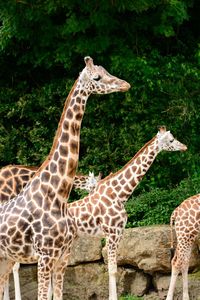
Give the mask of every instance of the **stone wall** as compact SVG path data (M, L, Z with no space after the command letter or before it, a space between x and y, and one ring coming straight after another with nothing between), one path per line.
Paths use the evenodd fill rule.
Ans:
M157 226L126 229L121 240L118 252L118 268L117 283L118 295L130 294L144 297L144 299L165 299L169 284L171 268L170 263L170 226ZM101 239L95 238L82 237L77 239L74 243L70 260L69 265L66 271L64 287L64 300L108 300L108 286L107 255L106 248L103 244ZM31 266L25 265L20 270L20 278L23 300L33 300L37 298L37 279L36 266ZM191 299L195 300L200 299L200 277L197 272L193 275L190 275L189 282L189 287ZM193 249L190 265L190 273L199 268L200 260L198 240ZM182 288L181 277L178 280L175 299L182 299ZM11 296L11 300L14 299L13 279L10 286Z

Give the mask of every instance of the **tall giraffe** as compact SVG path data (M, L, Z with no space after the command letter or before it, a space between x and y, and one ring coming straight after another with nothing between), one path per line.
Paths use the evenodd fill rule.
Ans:
M163 150L168 151L184 151L188 148L175 139L174 139L173 135L162 126L156 136L141 148L136 154L122 169L115 173L108 176L99 182L97 187L94 192L82 199L68 204L68 209L76 225L77 235L85 234L94 236L99 234L105 237L107 241L108 255L109 279L109 300L117 300L116 283L116 278L117 269L116 256L118 245L120 240L127 220L127 216L124 208L124 204L135 189L152 164L159 152Z
M2 201L2 203L11 199L18 195L28 182L31 179L38 169L38 167L31 166L17 165L9 165L0 169L0 204ZM89 175L77 174L75 176L73 184L73 189L77 189L84 190L88 192L91 192L95 188L97 183L100 179L101 175L96 176L95 177L93 172L89 172Z
M0 206L0 256L2 259L0 263L0 269L1 273L0 282L0 299L2 298L3 290L13 266L15 262L28 263L38 261L38 300L44 300L48 299L48 290L51 276L53 272L53 280L54 300L62 299L62 291L65 261L61 260L70 249L72 241L76 233L76 229L73 219L68 211L66 203L70 193L73 183L78 162L79 147L80 139L80 128L87 100L90 94L103 94L128 90L130 86L127 82L111 75L102 67L93 64L93 60L89 57L85 57L85 62L86 66L80 74L67 98L50 153L44 162L34 175L32 180L28 183L20 194L6 203ZM60 275L60 269L64 270Z
M172 227L174 222L177 242L175 254L171 262L172 267L172 271L169 289L166 300L172 300L173 298L175 287L177 277L179 273L182 273L183 289L183 300L189 300L188 285L188 276L189 262L191 254L192 247L200 231L200 194L197 194L188 198L181 203L173 212L170 219L171 233L171 247L173 250L173 231Z

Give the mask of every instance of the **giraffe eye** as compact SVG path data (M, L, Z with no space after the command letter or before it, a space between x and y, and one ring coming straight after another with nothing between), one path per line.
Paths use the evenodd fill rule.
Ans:
M171 142L169 143L173 143L174 139L173 139L169 141Z
M102 78L100 75L97 75L97 76L93 78L93 80L98 81Z

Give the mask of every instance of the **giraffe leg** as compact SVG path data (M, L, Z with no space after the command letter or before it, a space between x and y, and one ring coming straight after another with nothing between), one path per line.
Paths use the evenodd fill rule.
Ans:
M52 259L47 256L41 256L38 261L38 300L49 300L49 291L51 284L51 279L53 263L54 263Z
M176 283L177 277L179 273L179 269L178 271L172 264L172 269L170 283L167 296L166 300L173 300L173 297Z
M10 260L6 258L1 258L0 261L0 300L4 299L3 298L4 291L9 281L9 276L12 270L12 268L15 262Z
M53 274L53 299L56 300L62 300L63 296L63 290L64 276L68 261L69 254L68 252L57 262L56 263L54 267Z
M108 263L109 281L109 300L117 300L117 289L116 285L117 267L117 257L116 259L117 250L120 239L120 237L118 237L117 233L115 234L110 234L107 241L107 245L108 249L107 248L108 254Z
M52 300L53 295L52 286L52 276L51 276L49 285L48 290L48 300Z
M21 300L20 282L19 279L19 271L20 265L19 263L15 263L14 267L13 268L14 285L15 289L15 300Z
M189 261L188 263L184 268L182 271L183 288L183 300L189 300L188 284L188 273Z
M194 240L189 240L191 241L188 241L186 246L185 247L183 252L182 250L182 267L181 271L182 275L183 289L183 300L189 300L188 283L188 277L189 261L191 256L192 246L194 242Z
M3 300L10 300L9 293L9 281L7 281L4 287L4 289Z
M172 300L175 288L176 281L177 277L180 272L182 273L183 289L183 300L189 300L188 287L188 277L189 259L190 259L193 240L188 241L190 240L182 237L181 240L177 234L177 246L174 258L172 260L172 272L170 284L166 300Z

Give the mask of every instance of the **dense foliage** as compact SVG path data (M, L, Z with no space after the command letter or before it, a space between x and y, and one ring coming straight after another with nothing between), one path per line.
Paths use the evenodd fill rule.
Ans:
M103 65L108 71L130 82L132 87L129 93L90 97L82 125L79 169L84 173L93 170L97 173L101 171L105 175L120 168L150 139L156 134L158 125L165 124L178 139L188 145L188 151L184 153L161 153L138 188L134 195L157 188L172 189L184 179L195 177L200 173L200 153L199 116L200 102L199 89L200 71L200 55L199 18L200 4L198 0L162 0L125 1L59 0L9 0L0 2L0 161L1 166L11 163L35 165L40 165L49 152L65 99L79 73L84 67L83 58L86 54L92 56L95 63Z
M175 207L176 207L184 200L195 194L200 194L200 176L183 180L177 187L170 190L154 188L153 190L147 193L144 193L135 198L133 195L126 205L126 210L128 214L128 218L127 227L132 227L145 226L155 224L169 224L170 216Z

